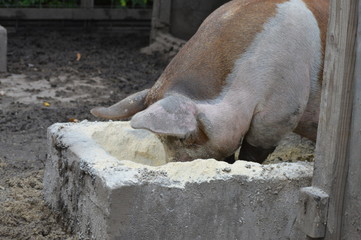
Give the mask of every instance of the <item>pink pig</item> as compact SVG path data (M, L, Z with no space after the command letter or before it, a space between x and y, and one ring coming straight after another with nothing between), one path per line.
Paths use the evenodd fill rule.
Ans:
M234 0L225 4L212 13L203 23L195 34L172 60L152 88L134 94L107 108L99 107L91 110L92 114L98 117L119 120L131 118L131 127L139 129L146 129L158 134L168 148L171 158L175 161L185 161L201 158L212 158L223 160L232 155L241 146L239 159L262 162L275 147L284 135L293 131L312 140L316 139L319 110L323 60L328 17L328 0Z

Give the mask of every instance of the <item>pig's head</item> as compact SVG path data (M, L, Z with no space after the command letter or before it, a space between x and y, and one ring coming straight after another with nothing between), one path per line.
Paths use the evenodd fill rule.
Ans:
M165 146L169 158L173 161L187 161L199 158L216 158L221 160L226 157L228 151L219 147L214 145L214 142L210 135L212 128L212 124L203 112L200 112L196 104L191 100L181 95L171 95L160 100L153 104L143 111L139 112L132 117L131 122L131 127L138 129L147 129L157 134L160 138Z
M225 106L219 107L215 107L211 104L203 104L197 103L189 98L179 94L170 95L166 96L148 107L144 103L149 90L145 90L134 94L109 107L98 107L91 110L92 114L98 117L106 118L116 120L122 120L131 117L131 127L138 129L144 129L149 130L157 134L164 144L168 157L172 161L187 161L199 158L214 158L221 160L229 156L238 148L244 133L234 126L241 126L235 119L231 120L231 117L235 111L230 110Z

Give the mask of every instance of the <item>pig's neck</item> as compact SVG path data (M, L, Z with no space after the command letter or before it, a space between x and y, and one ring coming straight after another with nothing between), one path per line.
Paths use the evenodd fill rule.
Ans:
M203 124L211 142L211 144L220 149L225 148L224 151L230 154L240 146L244 136L249 128L253 113L255 104L249 101L250 97L245 94L240 93L233 90L230 90L220 98L206 103L198 103L197 105L199 112L199 119Z

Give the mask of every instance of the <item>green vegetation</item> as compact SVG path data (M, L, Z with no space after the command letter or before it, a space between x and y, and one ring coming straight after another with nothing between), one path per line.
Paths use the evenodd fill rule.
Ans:
M111 6L119 7L136 8L144 8L151 7L153 1L151 0L110 0L111 2ZM95 4L97 2L105 2L108 0L95 0Z
M75 8L80 7L80 0L0 0L0 7L4 8L18 7L49 8ZM95 7L110 7L115 8L123 7L130 8L144 8L151 7L153 0L94 0Z
M143 7L143 8L147 7L147 4L151 1L145 0L118 0L122 8L123 7Z

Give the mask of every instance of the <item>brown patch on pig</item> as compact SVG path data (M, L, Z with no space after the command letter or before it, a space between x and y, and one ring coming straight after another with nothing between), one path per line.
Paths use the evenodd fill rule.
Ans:
M317 21L320 30L321 46L322 47L321 52L322 56L318 80L319 80L320 89L317 91L321 91L321 89L323 78L323 73L324 61L326 42L326 37L328 24L329 12L329 0L303 0L307 6L313 14ZM320 100L320 92L318 94L314 93L315 98L313 99L312 106L308 106L300 121L300 122L294 132L315 142L317 137L318 120L319 116Z
M146 105L150 105L164 97L165 94L174 91L186 95L192 99L199 100L215 99L221 92L225 83L226 78L232 70L236 61L246 50L252 42L257 34L263 30L263 26L269 18L275 15L277 4L285 2L285 0L274 0L270 1L254 0L240 0L238 1L232 1L219 8L206 19L197 32L179 52L165 70L156 83L151 89L146 99Z
M323 76L323 67L325 50L326 42L326 37L328 24L329 12L324 10L329 8L329 0L316 0L318 1L312 0L303 0L307 6L313 14L317 21L320 30L321 36L322 55L322 59L320 71L320 75L319 79L321 83L322 82Z

